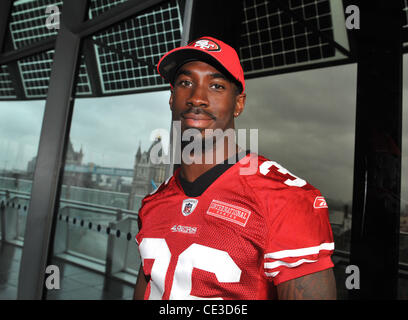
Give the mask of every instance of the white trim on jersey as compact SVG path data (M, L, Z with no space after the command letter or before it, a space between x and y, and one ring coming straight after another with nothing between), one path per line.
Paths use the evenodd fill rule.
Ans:
M316 260L301 259L297 261L292 263L289 263L282 261L266 262L264 264L265 269L274 269L282 265L291 268L296 267L304 263L312 263L318 261Z
M149 194L149 195L153 195L163 184L166 185L167 185L167 184L171 178L173 176L170 176L167 180L163 182L154 190L150 193Z
M322 250L334 250L334 242L330 242L332 243L323 243L318 246L304 248L288 250L284 250L265 254L264 257L266 260L267 258L274 259L279 259L291 257L299 257L308 255L317 254Z
M265 272L265 275L269 277L276 277L280 272L281 271L277 271L275 272Z

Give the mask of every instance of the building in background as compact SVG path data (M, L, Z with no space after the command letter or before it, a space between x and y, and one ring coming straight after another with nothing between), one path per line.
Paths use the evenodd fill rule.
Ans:
M140 143L135 158L134 173L128 207L130 210L141 205L135 203L135 199L141 199L145 195L150 193L165 180L166 164L162 163L156 164L152 162L151 151L158 144L160 144L159 148L158 157L163 156L163 146L161 142L161 137L157 137L147 151L141 152Z

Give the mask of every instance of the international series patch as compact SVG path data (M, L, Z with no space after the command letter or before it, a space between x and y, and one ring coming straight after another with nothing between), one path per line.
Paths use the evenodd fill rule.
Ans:
M209 215L222 219L235 223L243 227L245 227L247 223L251 213L251 211L237 206L220 201L216 200L212 200L212 201L206 213Z

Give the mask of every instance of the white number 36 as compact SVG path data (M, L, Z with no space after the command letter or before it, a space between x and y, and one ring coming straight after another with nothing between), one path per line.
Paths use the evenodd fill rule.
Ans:
M214 273L219 283L228 282L240 282L241 271L232 259L227 252L219 250L198 244L192 244L179 255L173 278L173 282L170 294L170 299L205 299L191 295L192 285L192 272L194 268ZM165 280L171 257L171 253L165 240L160 238L144 238L141 242L139 248L144 263L144 259L154 259L153 265L151 271L151 278L150 283L151 287L149 299L162 299L165 286Z

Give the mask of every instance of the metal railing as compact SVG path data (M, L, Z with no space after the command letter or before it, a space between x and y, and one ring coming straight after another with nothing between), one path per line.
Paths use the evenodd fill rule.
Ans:
M140 258L135 238L138 231L137 219L138 215L136 211L128 210L111 206L101 205L72 200L60 199L60 207L58 213L54 243L54 257L66 260L126 281L134 284L140 262ZM31 193L0 188L0 224L1 240L22 246L24 240L25 224ZM406 278L408 269L408 232L400 231L400 243L401 251L399 267L401 276ZM335 250L334 255L343 263L349 263L349 251L340 246Z
M83 266L129 282L134 283L140 264L140 258L135 239L138 229L136 211L129 210L108 206L86 203L79 201L60 199L54 242L54 257L72 262ZM26 192L0 189L0 222L1 240L16 245L22 246L24 241L25 221L29 207L30 194Z

